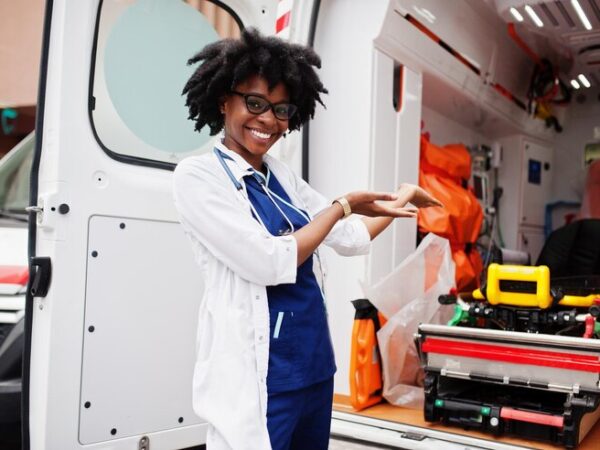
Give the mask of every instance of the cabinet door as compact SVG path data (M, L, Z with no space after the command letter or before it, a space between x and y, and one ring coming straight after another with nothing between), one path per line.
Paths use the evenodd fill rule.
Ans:
M549 201L551 194L551 186L553 169L552 165L553 161L553 154L552 149L526 140L523 141L522 164L522 196L520 220L521 225L538 226L544 226L545 206Z

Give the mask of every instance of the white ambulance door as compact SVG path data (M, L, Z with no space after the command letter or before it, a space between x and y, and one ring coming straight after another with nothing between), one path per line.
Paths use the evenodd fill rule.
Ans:
M264 6L239 1L209 2L202 0L48 0L38 111L36 155L32 175L30 238L30 256L34 257L28 302L24 380L24 449L57 450L85 448L102 449L181 449L204 443L206 428L192 410L192 375L195 357L196 318L203 285L190 245L179 226L171 192L172 169L184 157L212 149L209 132L195 133L180 93L193 69L185 64L202 46L223 36L237 36L242 25L257 25L267 32ZM276 1L264 2L275 15Z

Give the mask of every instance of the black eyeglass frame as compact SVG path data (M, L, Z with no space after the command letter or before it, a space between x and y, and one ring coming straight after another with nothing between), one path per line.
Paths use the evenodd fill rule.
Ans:
M232 90L231 93L243 97L244 99L247 110L252 114L258 115L262 114L270 109L278 120L285 121L289 121L294 115L297 111L298 107L294 104L286 102L280 102L274 104L270 102L265 98L257 94L242 93L242 92ZM254 97L266 102L265 107L262 111L258 112L253 112L248 103L250 97ZM275 107L280 105L287 105L289 111L287 117L280 117L277 113Z

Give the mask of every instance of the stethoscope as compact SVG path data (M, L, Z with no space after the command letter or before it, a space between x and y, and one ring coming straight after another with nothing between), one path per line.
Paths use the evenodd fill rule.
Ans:
M292 222L279 205L275 199L279 201L292 209L302 216L308 222L310 222L310 218L306 213L287 201L277 194L268 188L271 172L268 166L265 164L267 171L266 177L263 173L250 169L252 175L257 181L260 186L287 223L289 227L288 229L279 231L279 235L293 234L296 230ZM233 159L217 148L214 148L214 152L226 173L238 191L243 191L243 186L234 176L224 159L225 158L232 160ZM256 218L264 228L268 230L251 202L249 202L251 208Z
M250 168L249 170L254 177L281 214L289 226L289 230L280 230L279 235L283 235L290 234L296 231L294 226L290 219L278 205L274 198L276 198L283 203L298 213L310 223L311 219L306 213L282 198L268 188L268 184L271 173L269 167L265 164L267 168L267 176ZM215 146L214 152L221 165L238 192L244 191L244 187L235 177L224 159L234 160L216 147ZM325 303L324 286L324 273L321 259L318 249L314 253L316 256L321 275L320 292ZM266 231L270 232L260 217L253 205L252 202L248 201L253 214Z

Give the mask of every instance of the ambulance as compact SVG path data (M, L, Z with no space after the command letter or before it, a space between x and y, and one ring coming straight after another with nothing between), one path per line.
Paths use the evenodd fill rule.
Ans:
M185 61L206 44L222 37L236 37L245 26L313 47L323 60L320 75L329 92L312 122L280 142L273 152L329 199L357 189L391 191L404 182L418 184L423 134L435 145L461 144L473 154L473 176L470 180L484 214L502 230L504 247L536 260L551 230L564 225L566 214L577 214L589 168L600 155L600 0L46 0L35 147L31 179L29 237L30 276L25 305L22 388L23 450L182 449L204 445L207 425L193 413L191 393L197 313L204 284L178 220L172 197L172 170L184 157L212 150L212 136L194 132L180 93L193 69ZM337 364L332 435L400 449L483 449L554 448L542 442L518 436L497 436L465 427L425 421L423 411L382 402L356 412L351 403L351 339L355 313L352 301L365 298L365 291L390 275L417 249L417 220L397 220L374 242L370 255L345 259L323 248L327 305ZM595 448L600 437L600 425L591 424L578 448ZM538 83L542 67L550 81ZM497 187L504 189L501 197L492 202Z

